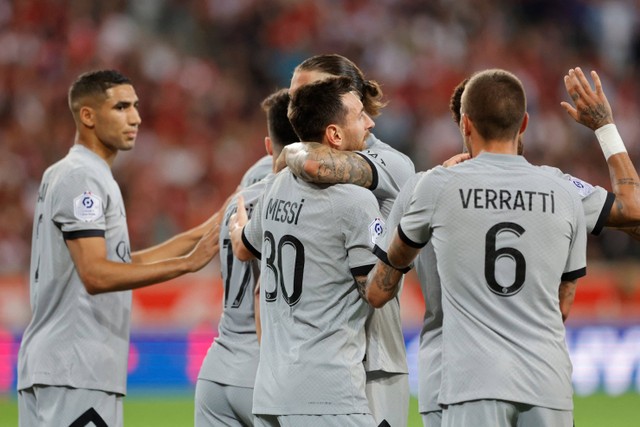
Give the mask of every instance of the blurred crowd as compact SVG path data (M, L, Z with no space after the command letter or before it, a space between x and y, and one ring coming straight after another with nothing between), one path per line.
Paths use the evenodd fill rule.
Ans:
M381 83L388 105L376 120L375 135L411 156L418 170L428 169L461 150L460 136L448 110L449 97L456 84L475 70L498 67L513 71L525 84L531 121L525 136L525 154L531 163L552 165L596 185L611 189L606 163L592 132L574 122L559 105L567 97L562 78L572 66L599 72L620 132L635 163L640 168L640 27L637 1L627 0L435 0L431 1L391 0L0 0L0 274L24 273L28 270L33 208L40 179L45 168L65 155L73 142L74 124L66 102L66 90L79 73L98 68L117 68L132 79L141 101L142 126L134 151L119 154L113 169L125 197L133 251L154 244L209 217L235 188L245 170L264 153L265 119L259 103L274 90L288 85L294 67L305 58L318 53L339 53L352 59L371 78ZM605 232L602 239L590 239L589 257L593 259L624 258L640 252L637 244L619 232Z

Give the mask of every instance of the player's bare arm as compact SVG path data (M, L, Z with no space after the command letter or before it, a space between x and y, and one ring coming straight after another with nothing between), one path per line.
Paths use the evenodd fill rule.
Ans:
M396 296L399 290L399 286L403 273L381 261L378 261L368 276L364 290L363 298L371 305L376 308L381 307Z
M308 182L328 184L349 183L368 188L373 184L373 172L368 162L358 154L348 151L341 151L319 143L311 142L300 142L286 146L277 160L276 168L288 166L295 175Z
M172 279L186 273L198 271L208 263L218 252L218 239L214 239L214 231L210 230L204 234L195 246L188 254L159 261L144 264L115 262L108 259L106 243L104 237L92 237L76 239L66 241L72 259L80 277L88 293L93 295L107 292L131 290Z
M235 257L242 261L248 261L255 258L253 254L245 245L242 239L242 233L244 227L248 221L248 217L246 211L243 196L238 196L236 213L231 216L228 224L233 253Z
M397 230L395 230L393 236L391 243L387 251L388 260L391 266L399 270L402 270L408 267L413 261L419 253L420 249L408 245L400 238Z
M576 295L577 281L564 281L560 283L559 290L559 295L560 309L562 314L563 322L567 320Z
M566 102L560 103L569 115L577 122L595 131L599 139L607 160L612 188L616 198L605 225L612 227L624 227L640 225L640 179L634 166L614 125L612 110L604 92L599 76L595 71L590 72L595 86L595 91L580 68L576 68L569 71L564 80L567 92L575 104L575 107ZM608 141L613 138L613 145Z

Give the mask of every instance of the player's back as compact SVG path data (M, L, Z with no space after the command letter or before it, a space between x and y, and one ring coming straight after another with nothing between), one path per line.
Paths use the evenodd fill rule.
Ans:
M359 296L353 275L366 275L376 259L371 253L372 241L369 229L379 225L379 213L376 200L368 190L352 185L319 186L303 182L286 170L279 174L262 200L253 220L261 221L261 290L260 305L263 330L259 367L254 395L254 412L270 414L318 414L369 413L364 390L365 376L362 362L365 351L364 323L370 308Z
M522 157L486 153L454 168L437 168L426 174L417 186L414 198L417 204L412 210L412 219L403 217L402 228L413 236L412 221L421 216L432 231L431 241L435 249L442 286L444 318L443 335L443 370L441 403L451 403L479 399L501 399L561 409L571 408L571 367L564 339L564 327L559 309L558 288L561 281L579 277L584 274L586 234L580 200L570 183L531 165Z
M229 218L237 212L237 197L234 197L226 209L221 223L219 239L221 275L224 288L223 311L218 326L218 335L212 344L203 362L198 378L230 385L253 388L259 357L259 348L256 329L254 290L260 274L258 260L243 262L233 256L229 227ZM261 197L270 180L268 177L240 191L239 195L243 197L248 218L251 218L256 204Z

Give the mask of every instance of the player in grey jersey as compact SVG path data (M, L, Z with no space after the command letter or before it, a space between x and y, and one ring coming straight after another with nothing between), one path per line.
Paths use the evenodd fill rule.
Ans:
M528 165L521 157L488 154L506 146L505 130L481 114L485 110L512 122L513 139L509 136L508 147L516 154L518 117L506 111L519 111L509 100L524 100L524 92L516 78L508 73L494 70L478 74L467 101L462 129L471 154L479 154L476 159L447 170L437 168L421 177L409 206L403 188L401 195L406 211L397 232L412 245L432 239L442 284L443 311L439 311L438 287L425 282L424 271L420 280L432 299L433 315L423 331L423 341L442 339L444 364L433 358L431 367L421 358L421 380L434 372L425 372L422 368L441 368L443 373L440 403L449 404L443 420L443 425L460 425L468 415L474 417L476 425L512 425L507 421L493 418L493 411L512 412L522 425L571 424L571 402L570 363L565 349L561 313L565 316L570 306L574 284L564 283L558 289L561 273L567 279L578 277L584 258L584 229L582 207L576 215L574 206L578 196L567 181L542 169ZM380 262L367 290L371 302L377 306L393 293L399 272ZM388 263L402 267L417 252L394 235L388 254ZM517 349L535 348L548 355L551 364L538 362L535 355ZM526 184L547 196L518 198L527 194ZM471 257L470 248L484 240L484 252ZM479 280L465 272L484 270L484 280ZM493 204L492 193L501 193L504 204ZM460 375L467 375L470 387L464 387ZM442 312L445 320L442 337L437 331L442 324ZM460 245L461 231L466 233L465 245ZM503 99L504 111L500 108L495 99ZM547 249L545 245L555 240L557 245ZM391 216L404 209L398 204ZM557 203L561 194L563 198L563 209ZM538 328L547 329L546 334L538 334ZM568 290L570 296L563 301L563 293ZM520 132L526 125L526 113L523 120ZM512 260L513 267L505 263L505 258ZM502 319L507 313L512 313L508 321ZM424 219L429 224L416 228ZM453 244L458 244L459 249L450 251ZM470 229L459 224L475 224ZM485 187L486 191L467 190ZM464 198L472 193L476 199ZM554 187L554 193L544 189ZM494 136L487 141L485 134ZM461 342L472 343L468 348ZM526 198L530 203L519 203ZM431 421L425 417L425 426ZM537 322L529 321L533 315ZM481 389L472 386L477 382Z
M362 362L365 350L364 324L370 307L360 297L358 286L363 284L375 258L371 252L372 245L382 226L376 198L364 188L346 184L330 186L307 183L297 178L287 169L278 174L260 202L252 219L242 228L231 229L234 253L244 260L250 250L261 258L262 268L260 306L263 333L254 396L254 410L257 425L375 426L365 394L365 372ZM373 122L363 110L362 103L354 92L349 78L326 80L305 86L296 91L292 98L289 117L298 135L305 140L319 140L343 149L356 149L362 146ZM243 209L238 209L238 225L244 224Z
M103 70L83 74L74 82L69 91L69 105L76 124L75 142L68 155L45 171L36 203L32 241L30 281L31 320L24 333L18 357L18 396L19 422L21 426L122 425L122 398L126 392L126 383L132 289L167 280L202 268L217 253L216 215L202 225L153 248L131 253L122 196L110 168L118 152L133 149L140 121L138 98L129 79L115 71Z
M428 427L440 427L442 411L437 402L440 387L442 314L440 296L440 283L436 268L435 256L432 244L428 243L422 250L414 263L425 300L425 316L420 338L419 361L419 409L423 418L423 424ZM621 191L616 182L630 184L629 190L635 188L632 182L638 182L636 173L626 153L620 153L621 161L608 161L616 195L616 204L612 204L615 195L600 187L595 187L581 180L563 173L557 169L545 166L541 167L573 183L581 198L585 214L587 232L597 236L604 226L612 226L611 218L615 218L613 224L634 224L638 218L634 217L639 199L631 191ZM581 94L575 110L569 110L571 115L580 123L594 130L608 123L613 123L611 110L596 73L594 77L596 91L594 92L579 68L567 75L567 91L571 93L579 90ZM387 222L387 229L391 230L396 228L400 218L407 209L414 189L422 171L407 182L399 194ZM450 106L454 122L460 124L460 100L468 78L456 87L451 98ZM382 250L388 243L388 234L381 238L375 250L381 259L386 259L386 252ZM518 142L518 154L522 154L523 148L521 138ZM572 298L572 294L566 294L565 298ZM388 271L392 267L385 267Z
M230 216L237 211L237 199L233 199L229 204L223 216L219 239L222 280L224 287L223 313L218 326L218 334L211 346L204 360L199 373L195 393L195 426L253 426L252 402L255 378L259 357L259 335L256 330L254 291L257 285L260 271L258 263L254 260L243 262L233 256L228 225ZM288 89L282 89L268 96L261 104L267 116L268 136L264 140L273 171L275 160L285 145L299 140L286 116L289 102ZM250 219L257 201L262 195L269 179L273 177L272 172L269 177L249 186L238 193L243 199L247 214Z
M407 156L370 134L364 149L352 152L339 150L323 144L309 142L292 144L284 150L278 161L277 168L288 166L295 175L309 182L330 184L347 183L359 185L371 190L378 201L383 219L387 217L400 188L415 171L413 163ZM380 310L372 311L366 324L367 344L365 367L367 374L366 392L372 412L378 423L386 422L393 426L405 426L407 422L409 399L408 370L401 323L399 301L395 300L386 305ZM377 82L365 79L363 72L349 59L334 53L310 57L295 68L289 89L294 92L302 85L333 76L343 76L351 78L354 82L367 113L372 117L378 116L384 106L382 90Z

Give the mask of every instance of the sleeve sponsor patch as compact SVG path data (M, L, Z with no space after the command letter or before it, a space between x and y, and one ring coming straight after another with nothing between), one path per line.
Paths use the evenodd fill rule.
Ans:
M370 238L372 245L375 245L378 238L383 232L384 230L384 223L381 218L375 218L370 224L368 228L369 228Z
M92 222L99 218L103 215L103 209L101 199L90 192L85 192L75 198L74 199L74 216L81 221L86 222Z
M594 187L590 184L580 179L576 178L572 176L568 176L569 181L576 187L581 198L585 198L590 195L594 191Z

